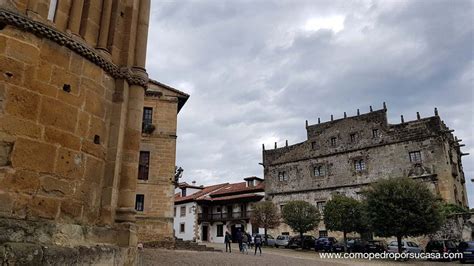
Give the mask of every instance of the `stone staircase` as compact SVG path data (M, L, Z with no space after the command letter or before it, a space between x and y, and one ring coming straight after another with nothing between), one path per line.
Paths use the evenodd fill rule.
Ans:
M176 239L175 244L175 248L179 250L187 250L202 251L221 252L223 251L221 250L220 250L210 247L205 246L207 245L196 243L198 242L186 241L185 241L181 239Z

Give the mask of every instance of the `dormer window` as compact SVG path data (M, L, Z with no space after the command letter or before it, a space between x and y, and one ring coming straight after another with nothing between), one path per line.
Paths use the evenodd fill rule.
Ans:
M255 183L254 184L255 180L248 180L247 183L247 187L252 187L256 184Z
M186 188L182 188L182 191L181 196L184 197L186 196Z

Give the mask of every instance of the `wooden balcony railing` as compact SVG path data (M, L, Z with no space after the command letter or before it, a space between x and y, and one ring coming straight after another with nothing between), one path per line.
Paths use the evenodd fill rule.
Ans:
M211 213L213 214L207 213L199 213L198 216L198 220L201 221L213 222L216 221L235 220L244 219L249 219L251 216L252 212L250 211L245 211L247 212L242 212L222 213Z

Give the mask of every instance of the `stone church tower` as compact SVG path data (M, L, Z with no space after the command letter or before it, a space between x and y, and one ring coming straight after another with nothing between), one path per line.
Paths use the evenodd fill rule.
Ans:
M0 262L41 264L50 262L79 263L133 264L136 256L137 233L135 205L144 98L149 79L145 68L150 0L0 0Z

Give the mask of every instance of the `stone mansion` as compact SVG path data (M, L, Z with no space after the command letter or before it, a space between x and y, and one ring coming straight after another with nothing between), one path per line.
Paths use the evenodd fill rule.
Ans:
M441 119L436 108L434 116L422 118L417 113L417 120L405 122L402 115L400 124L388 124L385 104L382 109L363 114L358 111L356 116L333 119L327 122L310 125L306 121L307 140L297 144L277 148L269 150L263 147L263 160L266 198L281 207L290 200L305 200L315 205L322 212L327 201L336 193L359 199L361 190L371 183L383 178L409 177L425 183L445 201L466 207L468 206L463 168L461 159L465 154L461 150L462 145L453 132ZM292 231L286 224L271 232L275 235ZM322 222L318 229L320 237L328 233Z

